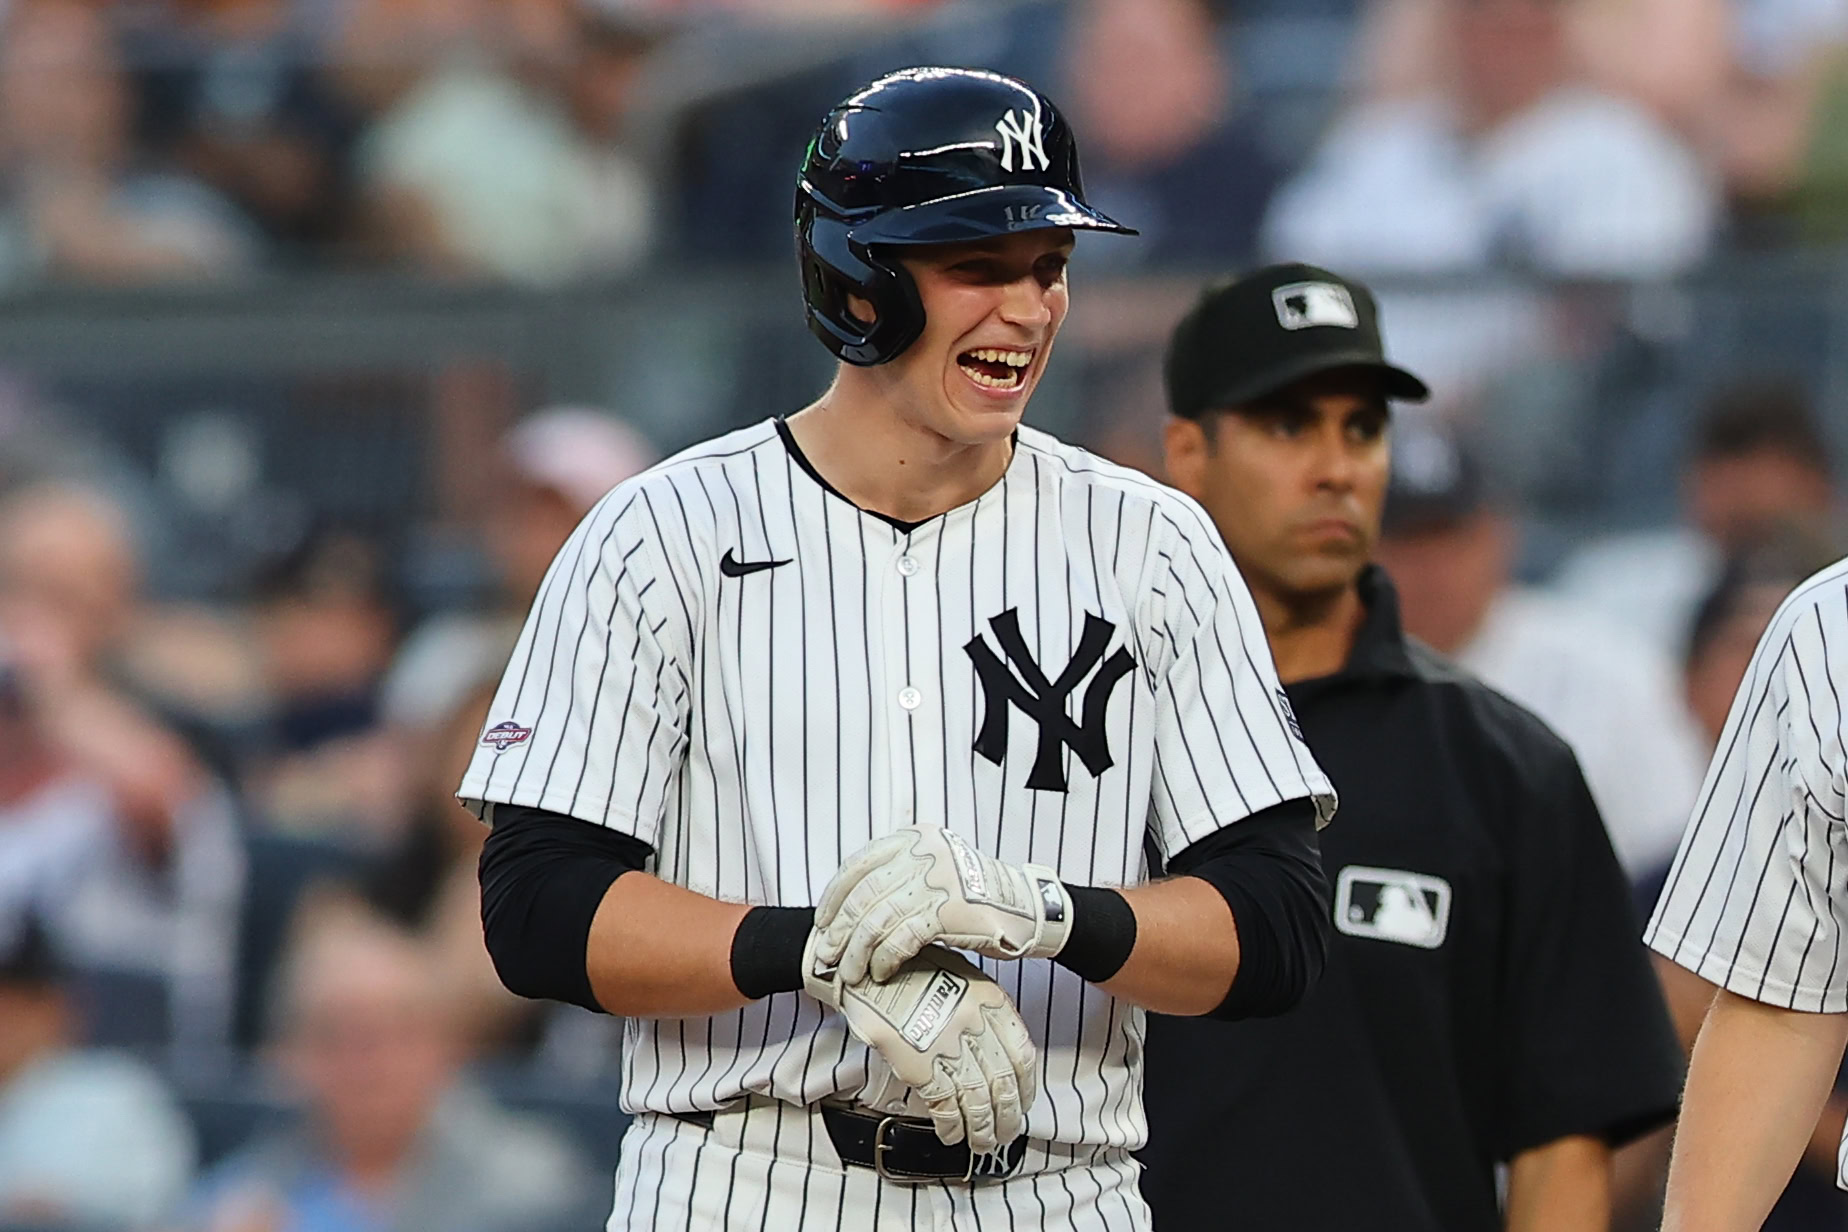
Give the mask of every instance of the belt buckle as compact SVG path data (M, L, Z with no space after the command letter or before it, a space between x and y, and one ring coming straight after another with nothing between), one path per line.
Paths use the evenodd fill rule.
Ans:
M882 1179L896 1184L909 1185L926 1184L934 1180L946 1180L950 1178L909 1175L891 1172L885 1165L885 1153L894 1148L885 1140L887 1131L902 1119L896 1115L887 1115L882 1117L874 1132L873 1141L873 1163L876 1174ZM968 1184L973 1179L975 1166L975 1153L968 1150L968 1163L960 1183Z

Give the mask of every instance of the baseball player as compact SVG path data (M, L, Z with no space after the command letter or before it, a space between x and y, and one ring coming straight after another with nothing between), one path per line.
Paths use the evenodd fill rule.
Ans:
M1671 1166L1663 1227L1670 1232L1760 1228L1804 1152L1837 1072L1848 1031L1848 775L1842 652L1848 645L1848 560L1813 575L1787 597L1761 639L1734 701L1690 822L1645 936L1657 952L1719 987L1694 1047ZM1838 1183L1848 1189L1847 1145L1838 1160Z
M626 1016L624 1106L636 1116L623 1144L610 1229L1147 1228L1132 1152L1145 1136L1139 1088L1145 1008L1234 1017L1293 1005L1321 965L1327 904L1314 835L1336 801L1285 716L1251 597L1198 507L1178 493L1020 424L1069 305L1065 269L1076 231L1126 232L1084 202L1073 135L1052 103L1024 83L988 72L919 67L875 80L829 112L809 147L797 189L796 227L810 328L842 362L833 385L809 408L702 444L615 488L568 541L542 586L460 791L493 825L480 864L487 945L510 988ZM1180 875L1147 885L1147 843Z

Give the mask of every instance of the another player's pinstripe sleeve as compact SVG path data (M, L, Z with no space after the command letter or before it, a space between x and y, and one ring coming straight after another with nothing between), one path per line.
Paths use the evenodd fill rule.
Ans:
M516 804L555 811L618 829L654 846L667 793L685 751L689 694L687 609L652 537L652 525L630 484L607 496L567 541L547 575L501 682L478 746L458 793L465 800Z
M1848 960L1843 917L1848 911L1848 833L1844 826L1843 654L1848 653L1848 596L1840 564L1800 587L1768 628L1735 701L1678 855L1646 933L1649 946L1681 965L1740 995L1794 1009L1836 1012L1848 1010Z
M1163 662L1157 664L1156 771L1153 795L1153 831L1164 856L1172 855L1229 824L1282 801L1313 797L1322 823L1334 814L1335 791L1306 747L1279 682L1255 604L1220 540L1197 514L1200 527L1189 530L1191 508L1182 507L1166 525L1171 534L1157 538L1150 587L1156 644L1164 646Z

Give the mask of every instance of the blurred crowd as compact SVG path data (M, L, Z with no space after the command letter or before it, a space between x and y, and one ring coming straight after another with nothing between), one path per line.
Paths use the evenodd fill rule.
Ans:
M1260 257L1314 261L1381 283L1389 348L1438 387L1434 410L1399 421L1383 560L1400 584L1407 628L1538 712L1574 745L1642 906L1651 903L1756 640L1789 587L1848 547L1839 448L1848 410L1813 382L1767 378L1747 354L1715 361L1736 380L1661 388L1648 435L1589 434L1568 454L1548 399L1613 397L1621 382L1562 392L1555 360L1612 320L1556 288L1701 275L1735 252L1825 252L1848 224L1848 0L165 0L0 0L0 287L282 279L368 269L543 287L633 273L788 268L790 177L814 117L851 85L904 62L950 61L1018 71L1064 103L1081 137L1091 200L1142 229L1139 242L1079 251L1080 276L1197 282ZM231 531L200 548L157 492L191 482L171 455L164 478L42 408L25 415L11 377L0 381L0 1226L229 1232L599 1227L621 1118L613 1096L621 1024L505 995L482 950L474 867L483 829L451 796L522 617L557 547L601 493L685 437L672 404L631 425L600 408L521 400L518 422L478 431L482 457L439 530L476 564L479 581L435 601L408 583L421 530L331 517L308 489L280 528L226 503ZM1125 295L1069 326L1088 395L1077 431L1100 451L1149 467L1147 377L1171 313ZM1795 1185L1779 1217L1786 1232L1842 1226L1848 1209L1829 1187L1845 1101L1818 1130L1815 1178ZM1583 504L1645 469L1681 503L1594 538ZM236 433L218 419L193 425L207 489L234 470ZM1664 973L1684 1031L1698 1021L1704 994ZM186 558L235 540L250 550L216 571ZM344 428L303 414L290 440Z
M0 1025L0 1224L233 1229L577 1227L600 1202L621 1121L612 1090L617 1024L585 1013L518 1002L500 988L482 945L474 867L483 829L452 797L525 610L557 548L603 491L654 460L647 442L609 415L584 407L554 407L525 418L504 436L491 463L496 503L479 531L498 584L474 607L406 625L376 539L354 531L314 528L252 581L246 602L209 608L147 600L138 528L127 507L93 479L48 474L20 482L0 504ZM466 1062L497 1058L513 1109ZM560 1092L544 1118L521 1114L550 1084Z
M1672 276L1727 248L1837 240L1848 227L1848 153L1832 120L1848 106L1848 8L1831 0L1080 0L973 4L934 0L9 0L0 10L0 277L7 283L226 279L301 268L380 267L547 284L681 258L780 259L788 242L770 201L785 195L815 101L910 53L1021 72L1066 101L1084 141L1093 194L1107 209L1139 219L1146 239L1113 258L1150 266L1227 265L1278 253L1371 273L1512 269L1570 278Z

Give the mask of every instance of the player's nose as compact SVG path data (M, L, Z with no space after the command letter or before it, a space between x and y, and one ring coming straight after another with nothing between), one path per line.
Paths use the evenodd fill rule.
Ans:
M1050 323L1052 315L1049 290L1036 277L1026 276L1006 284L1002 289L999 315L1009 323L1040 330Z
M1312 471L1317 487L1344 492L1353 489L1357 480L1358 462L1342 437L1337 433L1318 433L1313 446Z

